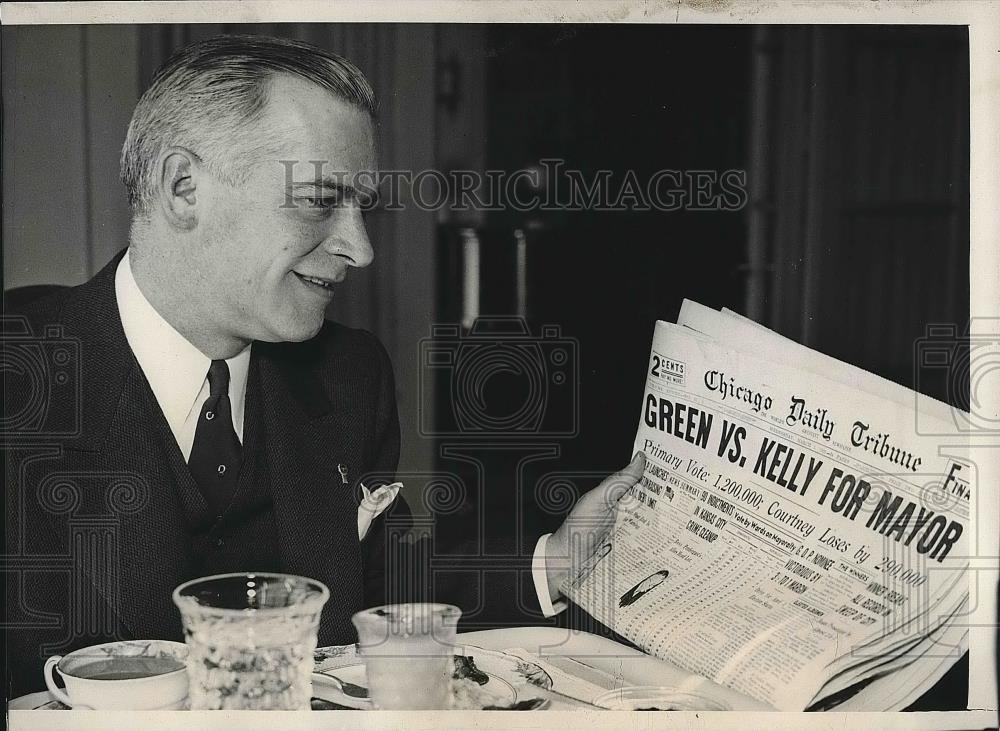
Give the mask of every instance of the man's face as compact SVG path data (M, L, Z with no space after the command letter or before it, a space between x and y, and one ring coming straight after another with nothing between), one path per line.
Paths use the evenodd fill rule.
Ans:
M354 187L370 186L370 178L362 182L357 174L375 171L374 130L367 112L298 77L282 75L272 81L269 103L260 122L262 133L280 141L280 151L258 162L243 185L231 186L214 178L204 195L203 213L198 225L205 227L195 275L201 279L199 290L208 293L216 327L228 335L245 340L302 341L317 335L336 285L344 280L350 267L366 267L374 258L362 213L362 202Z

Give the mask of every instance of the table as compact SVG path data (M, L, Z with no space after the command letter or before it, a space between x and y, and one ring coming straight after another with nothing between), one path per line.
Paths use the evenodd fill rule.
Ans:
M801 728L803 718L797 714L769 711L766 705L618 643L588 633L549 627L519 627L459 634L460 642L495 650L519 647L563 667L569 660L581 662L619 677L627 684L668 685L710 693L727 701L739 713L633 713L609 711L554 710L536 713L444 712L335 711L315 712L229 712L207 711L104 712L94 711L12 711L8 713L9 728L29 730L59 728L68 731L88 731L110 728L142 728L146 731L189 731L193 728L234 729L241 731L270 731L275 728L290 729L368 729L406 729L414 731L449 728L560 729L600 728L610 731L625 728L694 728L698 729ZM825 728L848 729L874 728L908 730L950 727L990 727L995 723L996 712L969 712L929 714L827 713L812 716L814 721L821 715Z

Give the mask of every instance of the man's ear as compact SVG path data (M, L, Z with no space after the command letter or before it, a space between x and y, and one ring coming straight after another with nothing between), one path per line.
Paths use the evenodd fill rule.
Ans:
M198 182L203 171L200 159L186 148L173 147L164 152L160 159L158 187L160 206L168 222L179 229L191 231L198 223Z

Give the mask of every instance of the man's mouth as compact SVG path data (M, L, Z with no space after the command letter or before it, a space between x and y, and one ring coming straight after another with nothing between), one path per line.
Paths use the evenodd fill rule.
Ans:
M333 280L301 274L297 272L293 272L302 282L322 289L331 292L334 290L335 281Z

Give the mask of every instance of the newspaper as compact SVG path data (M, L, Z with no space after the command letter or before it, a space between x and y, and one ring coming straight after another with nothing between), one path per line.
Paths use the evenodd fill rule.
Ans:
M643 479L620 501L614 529L562 587L565 594L593 616L651 654L782 710L802 710L853 695L838 707L889 711L911 701L933 684L967 649L967 633L957 620L967 611L974 471L962 439L944 440L940 435L954 432L950 407L797 344L739 316L686 302L678 324L656 323L635 445L647 458Z

